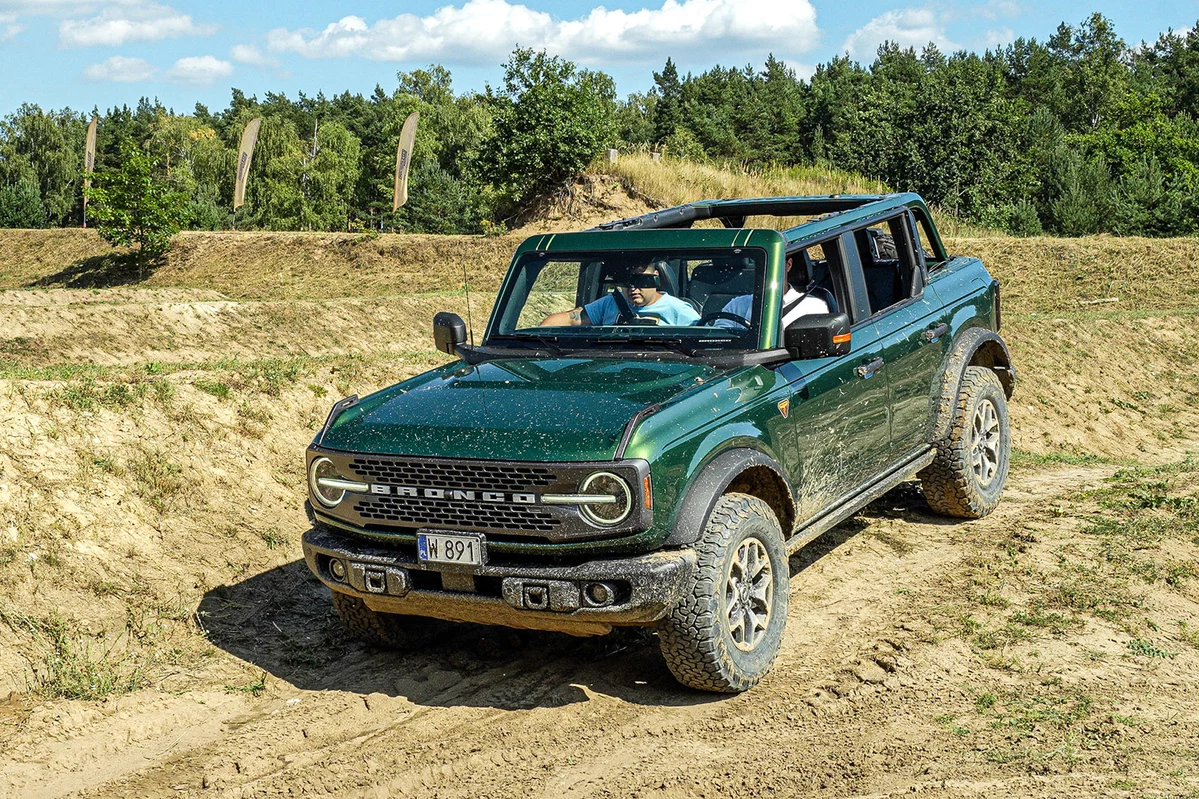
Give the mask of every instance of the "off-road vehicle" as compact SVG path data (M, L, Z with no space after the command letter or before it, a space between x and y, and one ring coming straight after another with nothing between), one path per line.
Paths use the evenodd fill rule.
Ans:
M614 625L654 626L670 671L687 686L724 693L748 690L768 671L779 649L788 611L789 555L900 483L917 477L933 510L962 518L979 518L995 508L1007 477L1010 443L1007 405L1016 377L1000 328L1000 287L976 258L947 255L925 203L914 194L703 201L619 221L583 232L536 235L522 242L512 260L479 346L467 345L463 320L445 312L434 317L434 341L453 361L369 396L337 402L307 452L310 528L303 536L304 555L351 631L378 645L399 644L411 615L586 634L608 633ZM652 306L630 302L629 285L686 302L685 323L666 324ZM793 314L795 296L819 298L815 313ZM802 223L779 232L779 218Z

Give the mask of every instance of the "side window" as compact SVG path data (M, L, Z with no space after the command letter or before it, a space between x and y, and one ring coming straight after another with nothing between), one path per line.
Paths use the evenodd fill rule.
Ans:
M788 281L791 287L804 294L799 303L791 306L785 301L780 321L783 328L802 315L817 313L840 313L848 307L843 254L839 237L791 251L787 256L789 262Z
M927 270L930 272L943 266L946 260L938 254L938 250L933 243L933 237L931 233L931 224L921 211L915 210L913 214L914 223L918 246L923 255Z
M855 241L863 268L870 313L874 315L890 307L920 295L923 289L922 275L912 248L911 233L907 223L907 214L884 220L854 231Z

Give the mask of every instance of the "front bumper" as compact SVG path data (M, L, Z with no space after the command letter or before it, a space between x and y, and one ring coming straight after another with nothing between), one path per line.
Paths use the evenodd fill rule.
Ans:
M317 524L301 537L308 568L330 589L361 598L374 611L532 629L555 630L577 635L605 634L614 626L643 626L655 623L677 604L696 566L695 550L679 549L620 559L599 559L572 566L532 565L511 561L493 563L465 571L449 569L441 571L397 550ZM608 602L598 603L588 596L588 586L602 583L612 596ZM329 566L335 560L342 561L344 579L335 578Z

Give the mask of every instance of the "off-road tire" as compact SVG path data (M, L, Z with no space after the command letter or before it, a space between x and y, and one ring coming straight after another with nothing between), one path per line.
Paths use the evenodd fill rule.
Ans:
M937 513L960 518L976 519L988 515L999 502L1008 472L1010 458L1011 432L1005 393L995 373L988 368L973 366L966 369L956 400L949 435L935 443L936 453L934 461L919 473L923 492L931 508Z
M367 607L363 600L357 597L333 590L332 595L333 604L342 621L354 636L367 643L385 649L399 649L404 647L408 640L404 622L408 620L406 616L378 612Z
M790 569L781 529L775 513L761 499L740 493L729 493L718 499L697 547L698 562L692 580L681 601L658 626L659 647L672 674L683 684L696 689L724 693L744 692L755 685L771 667L780 647L787 617ZM753 646L747 651L737 645L735 629L744 637L746 616L738 614L742 627L731 629L729 609L739 606L735 598L730 604L727 593L743 583L730 579L730 570L740 570L738 557L751 551L768 562L768 579L762 579L759 588L769 585L768 611L763 633L744 643Z

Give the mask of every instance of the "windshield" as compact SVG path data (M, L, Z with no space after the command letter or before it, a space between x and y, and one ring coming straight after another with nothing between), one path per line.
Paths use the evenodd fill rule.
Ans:
M517 263L505 295L499 298L490 343L525 340L571 347L588 346L606 347L631 342L688 349L752 349L756 347L766 261L766 251L754 248L725 248L719 249L663 251L610 251L599 253L528 253Z

